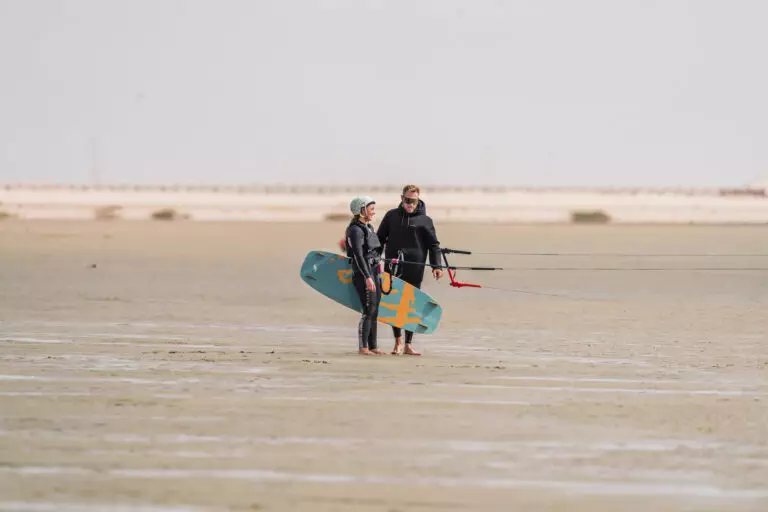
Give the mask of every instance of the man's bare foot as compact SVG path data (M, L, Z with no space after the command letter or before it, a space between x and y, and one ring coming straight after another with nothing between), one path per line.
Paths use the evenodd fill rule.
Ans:
M370 349L364 348L360 348L359 351L359 355L371 356L376 355L369 350Z
M393 355L399 355L403 354L403 344L400 342L396 342L394 347L391 353Z
M371 353L369 354L378 355L383 355L385 354L378 349L373 349L369 351Z
M407 355L418 356L422 355L421 354L421 353L414 351L410 344L406 344L404 353Z

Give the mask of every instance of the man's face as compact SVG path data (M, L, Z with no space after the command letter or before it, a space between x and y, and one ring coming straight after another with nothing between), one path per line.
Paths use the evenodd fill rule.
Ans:
M419 193L411 191L402 196L402 202L403 206L408 213L414 212L418 205L419 197Z

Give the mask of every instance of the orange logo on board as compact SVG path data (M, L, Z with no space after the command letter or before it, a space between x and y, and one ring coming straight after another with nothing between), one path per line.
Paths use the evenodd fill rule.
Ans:
M402 327L407 323L415 322L417 323L421 321L420 317L416 316L408 316L416 311L412 306L415 302L415 289L413 285L403 282L402 292L399 300L397 304L391 304L384 302L380 302L380 307L394 311L394 316L387 317L379 316L380 320L391 324L398 327ZM383 290L390 290L393 295L401 291L396 289L392 290L392 279L389 273L381 273L382 285ZM351 284L353 272L350 268L349 270L337 270L337 275L340 282L344 284Z
M389 304L384 302L380 303L380 307L394 311L394 316L386 317L380 316L380 320L391 324L397 327L401 327L410 322L420 322L420 317L416 316L408 316L416 311L412 306L415 301L415 289L413 285L403 282L402 293L398 304ZM381 275L383 280L382 287L391 289L391 276L387 272ZM397 290L393 290L394 294Z
M340 282L344 284L351 284L353 281L352 277L353 273L353 270L349 269L350 270L337 270L337 275Z

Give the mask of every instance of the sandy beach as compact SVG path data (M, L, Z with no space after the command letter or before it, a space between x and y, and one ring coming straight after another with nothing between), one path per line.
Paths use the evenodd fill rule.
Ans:
M3 221L0 229L0 511L65 510L218 511L286 510L309 511L565 510L591 511L637 510L756 511L768 509L768 234L766 226L611 226L439 224L438 233L445 247L495 253L551 253L559 256L455 255L451 263L503 265L505 272L461 274L461 278L504 289L459 290L429 279L424 288L444 306L443 320L435 335L415 337L423 357L362 358L356 355L357 315L320 296L299 280L298 268L308 250L333 249L344 223L276 223ZM391 349L391 332L381 325L380 345Z

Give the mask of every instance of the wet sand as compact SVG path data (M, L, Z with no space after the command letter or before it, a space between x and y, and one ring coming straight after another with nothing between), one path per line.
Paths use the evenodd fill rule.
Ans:
M496 290L456 290L428 279L424 288L444 305L443 321L434 335L415 338L423 357L362 358L356 355L356 315L315 293L299 280L298 268L307 250L331 249L343 230L343 224L8 222L0 223L0 510L301 510L311 511L560 510L767 510L768 499L768 270L697 271L692 268L768 268L768 256L715 257L454 256L452 263L499 264L512 270L493 273L463 273L460 277L498 287L568 296L550 297ZM721 254L768 254L768 227L668 227L437 225L444 246L493 252ZM636 269L623 271L537 270L546 267ZM380 326L380 345L391 349L391 332ZM644 271L637 268L680 268L676 271Z

